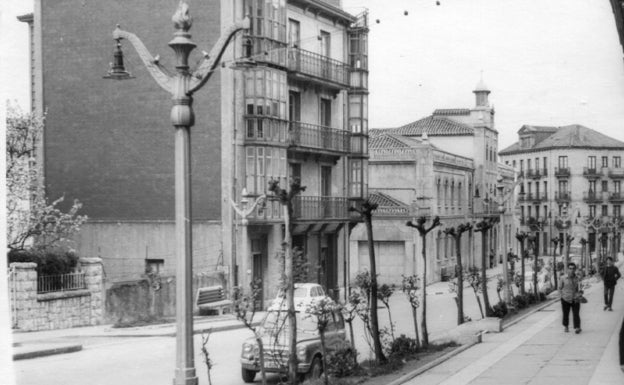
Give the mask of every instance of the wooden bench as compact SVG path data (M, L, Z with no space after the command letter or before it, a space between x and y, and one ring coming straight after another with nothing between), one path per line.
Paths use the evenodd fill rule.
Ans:
M222 286L212 286L208 287L203 287L198 289L196 299L196 304L199 310L199 314L204 315L206 310L218 310L219 315L223 314L223 310L227 308L230 313L232 310L232 306L233 302L225 298L225 293Z

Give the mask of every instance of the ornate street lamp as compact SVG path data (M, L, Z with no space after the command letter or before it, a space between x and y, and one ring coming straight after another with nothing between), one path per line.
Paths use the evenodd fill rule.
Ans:
M194 113L192 108L193 94L205 85L218 64L228 44L237 32L249 28L250 23L248 18L234 24L223 33L213 47L209 55L205 55L199 67L194 71L190 71L188 61L190 53L197 45L191 41L189 30L193 24L187 4L182 0L172 18L175 28L174 37L168 44L174 50L176 59L176 72L173 76L163 71L158 62L158 58L154 58L136 35L122 30L118 26L113 32L113 38L116 42L113 65L106 78L119 80L131 77L124 67L120 41L125 38L133 45L148 71L158 85L172 95L173 105L170 116L172 124L175 128L175 226L176 240L175 244L176 270L176 364L174 385L193 385L198 383L194 363L193 335L192 264L191 211L190 128L194 123Z

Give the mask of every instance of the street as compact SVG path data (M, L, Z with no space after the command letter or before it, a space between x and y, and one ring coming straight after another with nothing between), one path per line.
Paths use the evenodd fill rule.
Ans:
M161 383L166 384L171 383L174 374L175 354L175 337L77 337L74 341L64 338L64 342L75 342L83 344L83 350L79 352L18 361L14 362L17 381L20 385L37 385L41 384L58 385L86 384L93 385L118 385L144 383L156 384ZM211 373L212 383L220 385L233 385L244 384L240 372L239 358L243 341L252 335L247 328L213 333L210 337L208 347L214 365ZM439 282L428 286L428 325L430 338L456 326L456 317L455 294L448 293L448 282ZM398 290L391 298L390 304L396 337L402 333L413 337L413 324L411 310L404 294ZM201 335L195 335L195 365L200 384L208 384L206 368L201 351ZM354 322L357 349L360 354L358 358L362 360L370 358L370 350L364 338L362 323L359 319ZM474 319L480 319L480 314L471 288L464 291L465 297L465 314ZM380 307L380 324L382 328L389 326L386 308ZM490 300L493 305L498 301L494 283L489 283ZM269 375L270 383L276 383L278 379L276 375ZM256 375L256 383L260 383L260 376Z

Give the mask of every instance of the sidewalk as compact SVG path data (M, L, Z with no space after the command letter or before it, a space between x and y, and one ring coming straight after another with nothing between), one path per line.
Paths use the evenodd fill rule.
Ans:
M564 333L561 323L561 307L559 301L552 304L505 329L503 333L487 334L482 337L482 343L468 349L409 381L403 384L433 385L438 384L450 385L529 384L533 385L562 383L574 385L607 385L624 384L624 375L619 366L618 337L624 314L624 284L616 285L614 312L603 311L602 282L597 282L584 293L589 301L581 307L582 334Z
M176 323L168 323L126 328L114 328L110 325L103 325L44 331L34 332L26 332L12 331L14 360L40 357L48 355L73 352L81 350L84 343L80 339L101 338L176 336ZM194 335L209 331L216 332L243 328L246 327L231 314L217 316L195 316L193 325ZM257 312L254 319L256 323L264 317L264 312Z

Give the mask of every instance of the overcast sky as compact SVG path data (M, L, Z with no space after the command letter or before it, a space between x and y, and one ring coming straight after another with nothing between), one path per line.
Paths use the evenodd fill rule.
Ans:
M440 0L440 6L433 0L343 0L343 6L348 12L356 14L368 8L370 15L370 91L369 110L371 127L380 128L400 126L428 115L436 108L465 108L474 106L473 90L481 75L492 92L490 98L496 109L496 126L499 132L501 149L513 143L522 124L551 125L583 124L624 142L624 61L609 0ZM32 0L3 0L2 5L2 18L0 46L0 71L2 78L2 99L16 99L28 109L28 42L26 25L17 21L14 16L32 11ZM200 1L188 0L191 8Z

